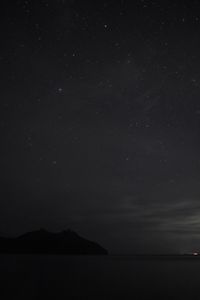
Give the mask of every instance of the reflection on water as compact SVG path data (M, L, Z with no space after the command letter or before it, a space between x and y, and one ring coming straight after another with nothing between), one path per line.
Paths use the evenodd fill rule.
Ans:
M149 299L153 297L159 299L200 299L200 260L141 260L136 260L130 257L94 256L53 256L49 255L45 256L17 255L0 255L0 276L1 282L0 299L64 299Z

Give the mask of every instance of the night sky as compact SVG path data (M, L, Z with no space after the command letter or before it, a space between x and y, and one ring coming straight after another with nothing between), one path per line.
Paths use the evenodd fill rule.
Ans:
M83 236L99 242L113 253L154 252L185 252L200 249L200 42L200 2L196 0L184 1L111 0L107 1L73 0L3 0L0 5L1 42L0 53L0 133L1 138L0 161L0 234L15 235L42 227L55 231L71 228Z

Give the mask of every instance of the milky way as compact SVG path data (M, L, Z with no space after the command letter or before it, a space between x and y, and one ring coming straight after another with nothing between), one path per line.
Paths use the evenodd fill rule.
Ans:
M22 0L13 2L1 1L1 30L0 75L1 79L0 102L1 159L0 174L1 179L0 232L6 234L16 234L41 227L56 231L70 227L85 236L99 241L113 252L191 251L200 246L199 234L200 230L200 145L199 141L200 101L200 58L199 53L200 15L200 5L198 1L113 1L77 1Z

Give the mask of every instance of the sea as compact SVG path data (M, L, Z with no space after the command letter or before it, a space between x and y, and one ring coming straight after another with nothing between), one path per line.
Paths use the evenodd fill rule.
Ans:
M130 299L134 300L149 299L185 299L189 300L194 299L200 299L200 259L161 259L163 258L140 259L130 256L81 256L49 255L4 255L0 254L0 299L26 300L39 299L53 299L57 300L62 299L69 300L74 299L87 300L106 299L110 300L115 299Z

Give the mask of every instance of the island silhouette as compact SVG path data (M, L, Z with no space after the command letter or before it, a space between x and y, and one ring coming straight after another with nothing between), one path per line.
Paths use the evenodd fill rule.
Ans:
M0 253L38 254L57 254L80 255L105 255L109 252L97 243L86 239L81 237L77 233L70 229L55 233L50 232L44 229L41 229L36 231L28 232L15 238L0 237Z

